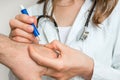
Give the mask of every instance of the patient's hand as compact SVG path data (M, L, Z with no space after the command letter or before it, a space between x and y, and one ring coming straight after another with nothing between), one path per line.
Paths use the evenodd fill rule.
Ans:
M21 80L40 80L40 76L44 75L47 70L47 68L45 67L43 67L35 63L30 57L28 53L28 45L31 45L29 44L19 43L12 41L8 38L4 36L1 36L0 34L0 51L1 49L0 54L0 62L5 65L9 67L17 77ZM39 47L36 49L40 49L38 50L42 51L41 55L53 58L57 57L56 56L53 51L47 48L41 46L30 44L33 45L35 47Z

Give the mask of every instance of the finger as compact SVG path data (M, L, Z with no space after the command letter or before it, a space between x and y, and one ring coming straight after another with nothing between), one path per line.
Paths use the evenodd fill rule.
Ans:
M45 74L47 76L53 76L56 71L52 69L48 68Z
M34 35L31 33L25 32L25 31L18 28L16 29L14 29L11 33L11 37L13 37L18 36L23 37L32 41L35 39Z
M42 80L40 77L36 79L33 80Z
M39 44L39 42L37 38L36 37L33 41L33 43L38 44Z
M28 76L27 78L24 79L19 79L19 80L42 80L40 76L32 75L32 76ZM26 76L25 77L26 77Z
M34 19L34 24L37 25L37 18L34 16L31 17Z
M18 15L14 18L22 22L30 24L34 23L34 18L30 16L24 14L20 14Z
M55 78L56 77L58 72L55 70L48 68L47 72L45 74L46 76L50 76Z
M27 32L33 32L33 27L31 25L27 24L15 19L11 19L9 23L11 28L11 30L18 28L23 30Z
M31 79L32 80L42 80L40 76L39 75L35 78ZM36 76L36 75L35 74L35 76ZM29 78L29 80L30 80L30 79Z
M52 68L56 70L59 70L61 68L60 64L61 66L61 61L57 60L59 59L44 57L46 56L42 56L38 53L36 51L34 47L30 45L28 49L29 49L29 53L32 59L38 63L40 65L41 65Z
M48 68L47 73L46 71L45 75L48 76L55 78L57 80L68 80L68 79L64 78L68 76L64 76L67 74L61 71L58 71Z
M12 40L23 43L32 43L32 41L28 39L22 38L24 37L20 37L16 36L18 37L13 37Z
M60 41L55 40L53 41L49 44L45 45L45 47L47 47L51 49L57 50L61 52L63 51L66 46L59 42Z

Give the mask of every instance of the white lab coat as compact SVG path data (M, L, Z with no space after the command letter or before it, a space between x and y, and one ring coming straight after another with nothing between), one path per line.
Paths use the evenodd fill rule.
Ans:
M93 73L92 80L120 80L120 0L110 16L102 23L97 27L90 21L88 29L90 33L89 34L88 38L84 41L79 40L80 34L81 34L81 30L84 26L87 16L89 12L89 10L92 4L91 0L85 0L85 2L82 7L76 18L69 34L65 43L67 45L73 48L80 50L82 50L84 53L92 58L93 58L94 62L94 69ZM45 44L52 41L56 39L58 40L58 36L56 34L56 30L52 28L48 25L45 26L41 27L38 28L38 29L41 35L41 42L39 43ZM34 15L35 16L42 15L43 5L44 4L37 4L28 9L30 14ZM80 78L80 76L77 76L74 78L70 80L84 80ZM10 75L10 80L16 80L15 75L14 77L11 73ZM41 80L52 80L52 79L45 77ZM50 10L50 5L49 7L48 5L49 9L47 10ZM70 17L69 15L68 17ZM80 62L79 60L78 62Z

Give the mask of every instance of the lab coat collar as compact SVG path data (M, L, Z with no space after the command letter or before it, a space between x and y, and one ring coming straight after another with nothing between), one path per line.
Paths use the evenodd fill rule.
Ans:
M82 32L82 30L86 21L88 15L90 10L93 3L91 0L85 0L85 1L78 14L73 24L70 32L66 41L66 44L68 44L72 41L75 40L81 36Z
M92 5L92 1L90 0L85 0L85 2L81 8L81 9L78 14L73 24L69 34L65 43L65 44L69 44L71 41L76 40L76 37L81 35L80 33L79 35L77 34L81 32L80 31L84 26L83 22L84 24L86 20L86 18L85 17L87 13L91 7ZM54 40L59 40L58 33L56 29L55 28L54 26L54 30L52 26L50 29L50 25L46 25L43 30L46 37L49 43L50 42ZM47 7L47 11L49 15L50 15L50 14L52 10L52 2L51 1L53 0L50 0L48 6Z
M53 41L54 40L59 40L57 28L53 25L55 24L51 22L46 22L44 26L42 27L43 29L44 36L45 36L48 42L49 43Z
M47 15L51 15L53 6L52 1L53 0L49 0L48 2L47 9Z

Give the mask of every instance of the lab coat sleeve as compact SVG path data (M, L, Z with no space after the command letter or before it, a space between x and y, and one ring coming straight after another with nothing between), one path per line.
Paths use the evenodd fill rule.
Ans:
M114 46L112 58L112 62L111 66L107 66L102 64L97 61L94 60L94 68L93 75L91 80L120 80L120 28L119 28L120 26L118 22L118 27L119 29L116 30L118 35L116 37L115 45Z
M120 80L120 69L119 71L120 66L120 62L117 61L115 66L114 64L114 67L110 67L103 65L98 62L95 61L94 64L95 62L94 66L94 70L93 75L91 80ZM120 60L119 59L119 61L120 61ZM117 62L118 62L118 63L117 64Z
M114 22L116 19L117 21L116 20L117 24L116 22L117 26L116 32L117 30L116 40L114 46L113 53L112 57L111 66L108 66L104 65L101 63L95 60L94 61L94 68L93 75L91 80L120 80L120 12L119 14L120 6L120 0L118 0L118 4L114 11L112 19L110 20L112 20L111 24L112 23L114 18ZM117 16L116 18L114 17Z

